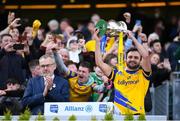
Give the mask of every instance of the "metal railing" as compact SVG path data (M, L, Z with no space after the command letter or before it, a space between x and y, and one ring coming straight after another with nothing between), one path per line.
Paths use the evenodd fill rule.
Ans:
M168 116L169 119L178 120L180 120L180 71L176 72L172 72L171 74L171 78L161 85L155 88L156 87L151 87L150 89L152 100L152 104L153 106L151 112L148 112L147 115L164 115Z

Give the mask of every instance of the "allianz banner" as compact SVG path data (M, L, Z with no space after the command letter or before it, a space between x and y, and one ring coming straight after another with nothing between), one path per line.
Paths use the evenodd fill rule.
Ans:
M114 104L111 102L52 102L50 103L45 103L44 114L46 116L52 116L56 115L61 116L69 116L73 114L76 115L103 115L107 112L113 112L114 106L113 108Z

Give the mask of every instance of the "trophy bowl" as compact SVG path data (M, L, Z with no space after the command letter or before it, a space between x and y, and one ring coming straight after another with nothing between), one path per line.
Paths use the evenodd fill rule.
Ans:
M127 30L127 26L125 22L121 21L117 22L113 20L112 20L108 22L107 27L106 35L110 37L118 37L120 32L121 32L125 33Z

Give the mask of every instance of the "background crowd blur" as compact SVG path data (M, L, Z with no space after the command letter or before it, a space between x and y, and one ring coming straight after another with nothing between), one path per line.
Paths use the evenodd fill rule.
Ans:
M147 39L148 49L150 54L152 69L152 80L150 86L157 87L161 85L165 81L170 80L170 75L172 72L180 70L180 16L176 15L168 15L168 18L163 16L160 9L156 8L157 9L152 9L153 13L149 15L142 12L137 13L137 12L130 10L128 11L122 10L118 16L111 18L104 18L99 14L95 12L92 14L86 14L84 18L76 13L76 19L64 17L53 16L53 12L43 14L51 14L51 19L49 19L44 16L34 17L33 14L27 16L22 14L21 10L15 12L6 10L1 10L0 19L0 86L0 114L2 115L4 110L8 107L11 109L14 114L19 114L24 108L21 101L29 79L42 75L42 66L38 64L40 57L48 53L51 51L47 45L48 42L50 46L56 45L57 53L61 56L64 63L71 72L80 73L79 64L83 62L89 62L91 66L90 73L85 73L87 77L93 80L92 86L93 90L86 101L112 101L111 97L113 88L112 82L108 82L108 78L103 73L96 65L94 56L95 46L95 42L92 37L96 24L100 19L104 19L107 21L115 20L116 21L122 20L126 22L128 29L132 31L141 44L146 37ZM117 51L118 47L116 38L112 37L107 39L106 52L103 57L104 62L115 68L117 64ZM39 19L42 23L42 24L34 38L32 34L33 29L32 26L32 20ZM125 38L124 39L125 52L126 51L133 46L132 40ZM66 76L55 70L60 76L67 80ZM137 19L141 22L137 24ZM77 101L85 101L80 99ZM17 44L17 47L13 46ZM46 20L41 19L46 18Z

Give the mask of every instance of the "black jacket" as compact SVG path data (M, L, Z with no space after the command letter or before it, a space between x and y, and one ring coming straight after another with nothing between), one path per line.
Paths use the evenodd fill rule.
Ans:
M7 79L12 78L13 78L17 79L20 83L21 85L25 80L25 65L26 67L25 61L22 56L21 56L17 54L15 53L17 52L8 52L8 53L3 50L0 50L0 89L4 89L6 87L6 83Z

